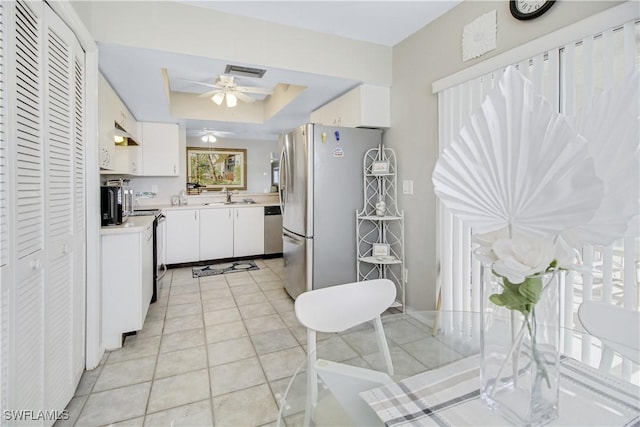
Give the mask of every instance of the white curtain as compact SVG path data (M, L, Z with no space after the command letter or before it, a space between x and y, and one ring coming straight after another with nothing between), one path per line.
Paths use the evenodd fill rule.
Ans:
M514 64L521 71L560 113L571 114L576 112L596 94L611 86L640 65L640 20L636 18L577 41L572 41L558 48L551 49ZM639 237L627 237L608 247L583 247L583 262L594 272L582 275L571 273L562 287L563 323L569 327L574 327L574 312L583 300L598 300L637 309L639 305ZM442 310L467 311L479 311L480 265L471 255L470 228L440 204L438 214L439 283ZM500 79L503 68L438 91L439 127L439 153L457 138L465 119L480 106L485 96Z

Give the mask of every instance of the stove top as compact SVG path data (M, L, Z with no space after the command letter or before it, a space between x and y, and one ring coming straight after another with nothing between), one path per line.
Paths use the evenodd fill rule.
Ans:
M130 216L156 216L156 217L160 214L160 210L158 209L137 209L130 213Z

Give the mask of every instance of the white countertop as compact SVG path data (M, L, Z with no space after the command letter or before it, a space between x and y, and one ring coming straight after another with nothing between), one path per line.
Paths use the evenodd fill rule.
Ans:
M240 202L238 203L226 204L222 202L213 202L211 203L194 203L185 205L181 205L155 206L151 208L155 208L165 210L197 209L220 208L245 208L254 207L275 206L279 206L279 202L266 202L246 203Z
M100 235L126 234L131 233L138 233L144 231L147 227L153 223L155 217L152 214L147 216L139 216L129 217L125 223L119 225L109 226L105 226L101 227Z

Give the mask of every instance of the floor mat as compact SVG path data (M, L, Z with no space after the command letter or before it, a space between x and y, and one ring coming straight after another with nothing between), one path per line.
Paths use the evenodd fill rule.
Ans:
M259 268L254 261L236 261L238 262L233 262L214 264L203 267L193 267L192 274L194 278L214 275L234 273L235 272L259 270Z

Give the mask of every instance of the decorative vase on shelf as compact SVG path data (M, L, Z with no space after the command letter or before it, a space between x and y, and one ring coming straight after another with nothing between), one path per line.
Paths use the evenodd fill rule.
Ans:
M507 278L496 275L486 267L482 267L483 285L481 291L482 308L481 327L481 354L480 389L482 401L490 408L517 425L537 426L545 424L558 417L559 385L559 349L560 329L559 283L561 272L556 270L528 277L521 284L512 284Z

